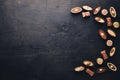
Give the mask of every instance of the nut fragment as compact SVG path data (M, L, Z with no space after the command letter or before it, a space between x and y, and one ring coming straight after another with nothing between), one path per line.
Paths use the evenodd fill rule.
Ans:
M83 64L89 67L95 66L93 65L95 64L91 61L86 60L82 62L84 63Z
M103 73L107 70L106 69L105 67L100 67L102 68L98 68L96 72L99 73Z
M87 71L85 72L91 76L91 77L94 76L95 72L91 70L88 68L84 71Z
M112 63L108 62L107 65L109 69L113 71L117 71L117 67Z
M107 31L109 35L113 36L111 37L116 37L116 33L111 29L108 29Z
M99 29L99 34L101 38L106 40L107 38L107 36L105 32L101 29Z
M100 12L101 8L101 6L98 6L98 8L97 6L93 12L94 15L98 14Z
M80 72L84 70L85 68L82 66L78 66L77 68L76 66L74 70L77 72Z
M112 47L110 51L110 57L114 56L116 49L115 47Z
M82 10L82 8L80 7L75 7L71 9L71 13L80 13Z
M109 10L112 17L115 18L117 14L116 15L116 11L114 7L110 7L110 9Z
M96 60L97 64L102 65L103 63L103 59L101 58L97 58Z
M108 10L107 9L103 9L101 12L102 15L105 16L108 14Z
M88 11L94 10L92 8L92 7L85 5L84 4L83 9L84 9Z
M106 45L110 47L111 46L113 45L113 41L111 40L107 40L106 43Z
M85 17L89 17L90 16L90 12L82 12L82 17L84 18Z
M107 23L107 26L112 26L112 21L111 17L107 17L106 19Z
M102 56L104 60L108 59L108 54L107 56L106 50L102 50L101 53Z
M105 23L105 20L99 17L95 17L95 20L100 23Z
M114 28L119 28L120 26L119 22L114 22L113 25Z

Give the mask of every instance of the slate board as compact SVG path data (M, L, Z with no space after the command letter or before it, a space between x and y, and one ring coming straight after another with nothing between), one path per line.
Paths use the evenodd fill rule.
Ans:
M119 71L120 63L120 59L119 61L120 55L120 29L116 30L115 30L117 34L117 38L114 39L114 44L117 48L117 50L116 54L113 58L108 60L108 61L112 62L118 66L118 70L117 72L113 72L109 70L106 73L102 74L96 75L92 78L87 75L88 74L82 73L77 73L73 70L75 66L81 65L83 60L88 59L94 61L96 57L97 57L101 56L99 54L102 49L106 49L109 50L109 48L105 46L105 41L100 38L98 34L98 29L102 29L106 30L106 26L105 25L101 25L95 22L93 18L95 17L93 16L89 17L91 18L83 19L80 14L76 15L72 15L70 12L70 9L77 6L81 6L85 4L89 5L90 6L95 7L99 5L105 8L109 9L110 6L114 6L116 8L117 12L117 18L113 20L115 21L119 21L120 23L120 11L119 6L120 8L120 4L119 0L0 0L0 80L120 80L119 73L120 75L120 69ZM111 37L108 38L111 39Z

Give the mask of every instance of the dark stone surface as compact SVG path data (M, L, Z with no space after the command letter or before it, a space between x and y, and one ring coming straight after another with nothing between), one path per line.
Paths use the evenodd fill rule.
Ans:
M112 62L118 66L118 70L117 72L113 72L109 70L106 73L102 74L96 74L95 77L91 78L86 74L84 72L82 73L75 73L73 70L75 66L81 65L83 60L87 59L95 61L95 58L100 56L99 54L101 49L107 49L108 52L110 48L106 47L105 45L105 41L100 38L98 34L98 29L102 28L102 29L106 30L106 28L105 24L101 25L95 22L92 15L90 18L84 19L81 16L81 14L75 15L70 14L70 10L72 7L81 6L85 4L89 5L93 7L100 5L101 6L108 9L110 6L114 6L116 9L118 14L120 14L120 4L119 0L0 0L0 80L120 80L120 78L118 74L120 74L119 65L120 67L120 59L119 61L120 55L120 29L116 30L115 30L117 34L117 38L113 39L114 43L114 46L118 47L117 48L117 50L116 55L112 58L108 60L108 61ZM120 15L117 15L117 18L113 20L115 21L120 21ZM94 70L98 67L96 64ZM111 37L108 38L111 39Z

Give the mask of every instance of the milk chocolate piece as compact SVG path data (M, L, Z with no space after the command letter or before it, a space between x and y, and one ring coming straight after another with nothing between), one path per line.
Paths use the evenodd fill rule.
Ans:
M107 26L112 26L112 21L111 17L107 17L106 19L107 23Z
M108 54L107 56L106 50L101 51L101 54L104 60L108 59Z
M88 68L84 71L87 71L85 72L91 76L91 77L94 76L95 72L91 70Z
M105 32L101 29L99 29L99 34L102 39L106 40L107 38L107 36Z

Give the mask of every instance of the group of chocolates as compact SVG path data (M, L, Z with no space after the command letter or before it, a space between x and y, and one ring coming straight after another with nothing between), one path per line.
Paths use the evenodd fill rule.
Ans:
M93 11L93 8L92 7L85 5L81 7L75 7L71 9L71 13L75 14L82 13L82 17L84 18L86 17L90 17L91 15L91 11L93 14L94 16L95 14L95 18L94 18L96 22L101 23L101 24L106 23L106 24L108 27L108 28L106 32L102 29L99 29L98 33L102 39L106 41L106 45L111 48L108 54L106 50L102 50L100 53L102 57L98 57L96 60L96 62L98 65L102 65L106 59L107 60L109 57L113 57L114 56L116 51L116 47L113 46L113 42L110 38L109 40L107 34L109 34L112 38L113 36L113 38L117 36L114 30L113 30L109 27L112 27L116 29L120 27L120 23L116 21L114 23L112 19L112 18L116 18L117 14L115 9L112 5L109 9L110 10L104 9L102 9L101 6L96 7ZM80 65L82 66L75 67L75 69L73 69L77 72L81 72L84 71L91 76L91 77L95 75L95 73L103 73L107 70L106 67L101 67L101 66L95 71L90 68L94 66L94 63L92 61L88 60L84 60L83 63L84 66ZM112 71L117 71L117 69L116 65L110 62L107 62L106 66ZM96 15L100 14L106 18L107 19L102 18ZM107 15L109 14L112 16Z

